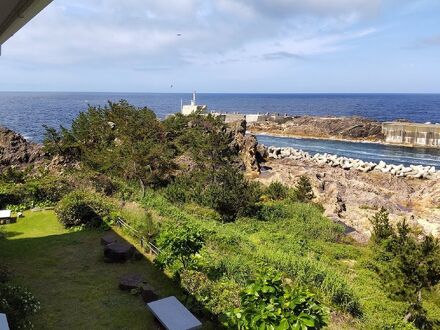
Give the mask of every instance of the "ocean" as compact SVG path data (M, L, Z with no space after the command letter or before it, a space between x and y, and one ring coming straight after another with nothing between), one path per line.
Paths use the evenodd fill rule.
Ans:
M384 121L405 119L416 122L425 122L440 123L440 94L219 94L209 94L199 93L197 97L197 104L207 104L210 110L229 112L252 113L276 113L292 115L345 116L361 116ZM123 99L137 106L146 106L155 111L160 118L179 111L181 100L188 104L192 93L78 93L56 92L0 92L0 125L8 127L19 132L29 139L40 142L44 132L43 124L53 127L65 126L67 128L80 111L85 111L88 105L105 105L109 100L114 102ZM302 139L280 138L260 136L259 141L267 145L290 146L312 152L328 152L359 159L376 161L382 159L390 163L420 164L440 166L440 151L432 149L395 147L372 144Z

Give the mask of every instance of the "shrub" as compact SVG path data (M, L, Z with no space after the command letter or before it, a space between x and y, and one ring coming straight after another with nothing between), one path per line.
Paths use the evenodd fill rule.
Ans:
M241 306L227 313L225 325L229 328L250 329L320 329L327 325L327 309L320 304L313 294L306 290L299 288L293 288L286 284L283 284L281 274L271 271L257 278L256 281L247 286L241 293Z
M155 261L161 268L171 266L177 262L180 262L183 267L187 268L190 264L195 254L197 254L202 248L205 241L203 235L200 230L186 224L175 226L168 226L162 230L157 240L157 244L161 251Z
M28 199L35 203L43 202L50 203L55 203L59 201L64 195L71 191L71 187L68 182L60 178L51 176L47 176L41 178L33 179L26 182L26 190L28 195Z
M272 200L280 200L285 199L288 195L288 193L289 189L280 182L278 181L273 181L275 182L271 182L269 186L265 189L265 195Z
M284 206L285 205L272 205L262 204L258 210L256 215L259 220L268 221L270 221L287 218L289 214Z
M234 281L226 280L214 281L209 278L203 273L193 270L185 270L181 274L180 281L181 286L193 297L196 302L192 304L193 309L200 310L207 309L211 313L215 315L219 315L223 314L225 310L229 310L240 305L239 297L240 287Z
M0 187L0 208L2 209L6 207L6 205L12 205L19 204L23 202L24 202L25 198L24 199L25 192L23 184L14 184L9 183L5 184L1 184Z
M104 197L96 193L92 193L84 191L74 191L74 192L67 194L58 204L55 210L58 216L59 221L67 228L77 226L84 225L88 227L98 227L105 221L110 221L112 211L114 207L110 201Z
M165 197L170 201L176 203L183 204L195 199L197 198L192 192L192 191L197 183L197 180L191 180L194 176L194 175L190 176L182 176L175 179L173 183L169 184L164 190ZM193 181L192 185L191 181Z
M310 179L306 176L301 176L294 190L294 197L297 201L305 203L311 202L315 197L310 181Z
M174 182L166 187L164 190L165 197L169 200L181 204L189 202L195 202L201 205L209 207L217 211L225 222L233 221L239 216L252 215L258 210L257 203L261 194L259 184L249 182L237 168L229 165L226 165L212 173L208 171L194 171L187 175L176 178Z
M132 227L138 232L142 235L147 237L150 239L154 238L158 234L158 229L152 218L151 214L144 209L134 203L127 203L121 211L121 217Z
M7 183L23 183L25 177L27 173L23 171L21 171L10 166L3 170L0 174L0 181Z
M370 222L373 228L371 237L372 241L378 244L387 239L391 237L395 233L389 221L389 213L382 207L371 219L370 217Z
M219 213L225 222L233 221L239 216L250 215L256 211L256 203L258 202L260 194L259 187L257 184L251 183L245 179L242 173L228 166L220 170L216 175L213 182L206 189L204 196L204 205L211 207Z
M11 329L29 329L33 328L32 323L27 319L41 308L37 299L29 291L18 286L7 283L2 283L0 286L0 312L7 315L8 322Z
M0 208L3 208L7 205L20 205L20 210L30 208L36 205L50 206L57 202L67 193L71 191L71 186L64 180L60 178L51 176L45 176L40 178L33 178L23 183L12 184L8 183L0 185Z

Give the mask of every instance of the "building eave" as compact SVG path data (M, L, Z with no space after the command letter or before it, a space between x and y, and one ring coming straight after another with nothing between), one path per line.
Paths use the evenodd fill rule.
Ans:
M0 21L0 46L4 43L18 31L42 10L53 1L51 0L1 0L5 2L0 4L0 10L3 6L8 9L4 11L5 15Z

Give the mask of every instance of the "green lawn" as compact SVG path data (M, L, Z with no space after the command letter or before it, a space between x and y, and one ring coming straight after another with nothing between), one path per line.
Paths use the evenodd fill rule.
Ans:
M131 261L124 264L108 264L103 262L103 249L99 242L103 231L93 231L71 232L64 229L58 222L55 215L52 211L26 212L24 217L14 224L1 226L6 239L0 239L0 260L8 266L14 275L14 281L29 288L40 301L42 308L32 320L36 329L155 329L152 316L143 303L140 297L118 290L118 280L120 276L130 272L142 273L160 296L181 295L180 290L161 272L156 269L147 258L140 261Z

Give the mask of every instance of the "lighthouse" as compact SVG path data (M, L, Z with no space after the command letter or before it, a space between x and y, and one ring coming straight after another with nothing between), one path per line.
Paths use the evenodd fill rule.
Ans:
M197 105L196 102L196 91L194 91L192 95L192 99L189 105L181 105L181 113L184 115L189 115L195 113L203 113L207 111L207 105Z

